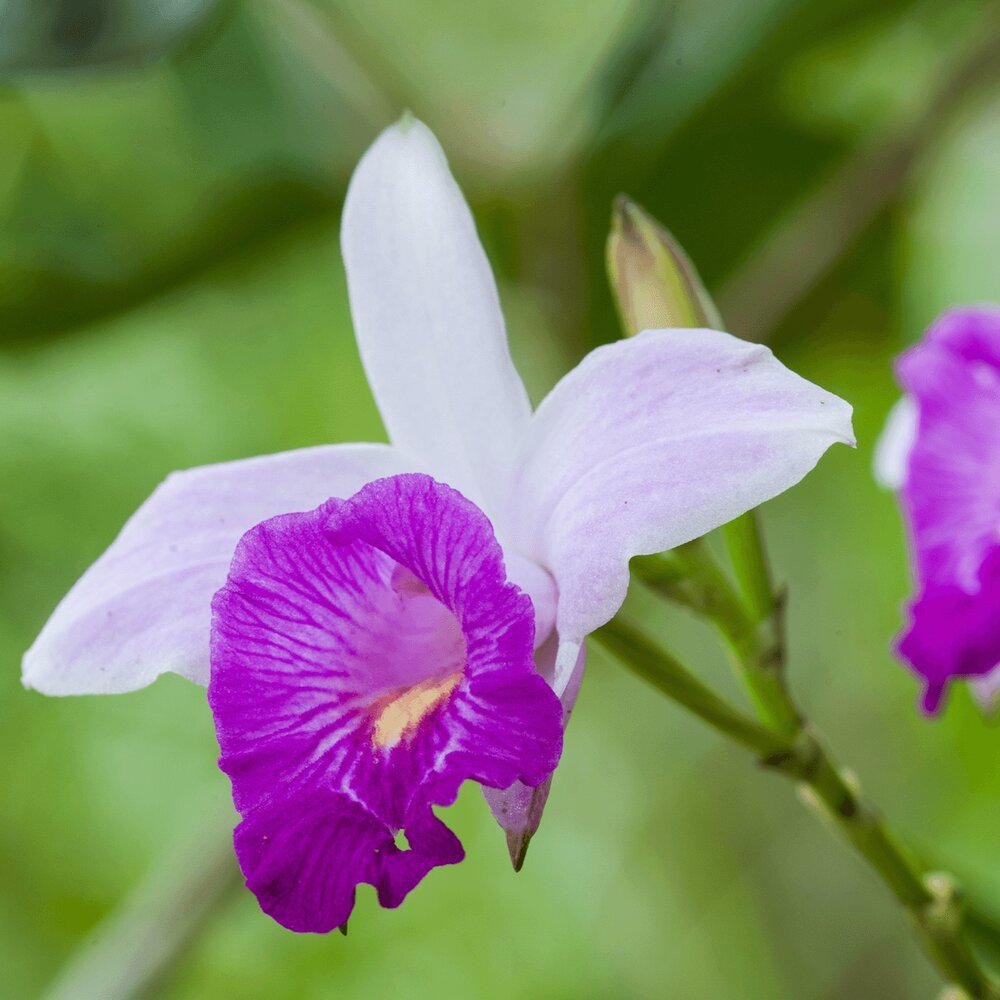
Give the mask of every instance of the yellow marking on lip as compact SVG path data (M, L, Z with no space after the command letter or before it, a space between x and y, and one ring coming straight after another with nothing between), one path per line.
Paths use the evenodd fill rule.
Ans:
M428 680L385 696L375 702L376 717L372 737L373 744L380 749L387 749L395 746L405 738L412 736L423 719L443 701L448 698L463 678L460 671L439 680Z

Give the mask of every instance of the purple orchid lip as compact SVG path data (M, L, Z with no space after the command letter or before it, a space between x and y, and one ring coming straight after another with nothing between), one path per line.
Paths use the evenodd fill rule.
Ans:
M927 685L922 705L928 714L938 711L950 680L963 677L985 678L1000 664L1000 309L977 308L949 310L929 329L923 341L900 357L896 371L911 403L911 426L904 436L905 453L892 457L902 469L901 500L908 524L919 593L910 605L910 624L898 643L898 650Z
M265 911L292 930L325 932L344 923L352 910L357 883L372 883L383 905L396 906L433 867L462 860L462 847L430 807L451 804L467 777L493 788L544 783L558 762L562 740L562 705L533 662L534 613L530 599L507 581L500 547L484 514L456 491L418 473L375 480L347 501L331 500L312 512L278 516L250 530L238 545L227 583L214 598L210 700L222 753L219 766L229 775L242 820L235 833L236 850L247 881ZM396 843L400 831L406 836L406 849Z

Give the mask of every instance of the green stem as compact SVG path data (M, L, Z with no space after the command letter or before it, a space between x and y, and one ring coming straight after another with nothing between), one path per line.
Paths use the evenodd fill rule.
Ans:
M966 940L962 899L953 879L946 874L922 872L912 857L887 827L876 808L863 796L855 779L837 766L823 746L805 727L796 748L787 758L777 757L763 763L801 783L803 799L827 818L882 880L906 911L926 952L938 968L947 983L961 986L976 1000L996 1000L1000 993L979 965Z
M756 510L752 510L725 525L722 530L738 582L747 599L750 611L757 619L763 621L775 612L775 589L772 581L769 563L764 548Z
M637 630L619 619L615 619L600 629L595 636L605 647L656 688L700 718L709 725L764 759L782 754L789 749L788 741L730 705L712 691L671 654L661 647L654 646Z
M630 627L616 621L599 632L597 637L629 666L723 734L755 752L766 767L797 782L803 800L826 818L878 875L907 913L924 948L948 984L963 988L973 1000L1000 1000L1000 987L991 982L968 945L962 899L950 875L924 872L888 829L876 808L862 795L855 779L836 764L794 701L784 680L783 602L773 593L756 522L743 524L732 536L741 551L733 560L757 561L757 566L745 565L740 575L745 587L767 581L769 601L763 603L760 592L745 604L701 540L664 555L633 560L633 571L651 588L707 617L726 639L754 701L762 723L743 715L708 689L671 655ZM771 607L763 621L747 608L752 603L758 611Z
M804 722L784 685L784 647L781 615L783 602L774 597L769 600L771 611L765 619L759 620L752 616L713 557L705 541L699 538L663 556L647 556L634 559L631 564L633 573L654 590L708 618L718 629L726 641L737 669L745 683L762 720L775 731L794 739Z

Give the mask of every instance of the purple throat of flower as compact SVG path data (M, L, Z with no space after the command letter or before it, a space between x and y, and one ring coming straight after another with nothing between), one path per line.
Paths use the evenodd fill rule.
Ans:
M327 932L347 922L359 883L374 885L381 905L395 908L432 868L462 861L464 848L431 808L450 805L467 778L492 788L539 785L551 775L562 750L562 707L534 666L534 612L530 599L507 580L501 548L485 515L462 495L424 475L400 475L371 482L348 500L331 499L311 512L280 515L252 528L238 544L227 582L213 600L209 701L221 750L220 766L230 779L240 821L233 838L240 866L262 909L289 930Z

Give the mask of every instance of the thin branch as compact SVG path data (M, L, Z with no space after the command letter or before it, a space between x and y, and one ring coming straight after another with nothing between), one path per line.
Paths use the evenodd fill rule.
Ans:
M751 751L763 760L789 753L793 747L785 738L729 704L710 689L663 647L654 645L637 630L617 617L601 628L594 637L621 661L668 697L680 704L710 726Z

